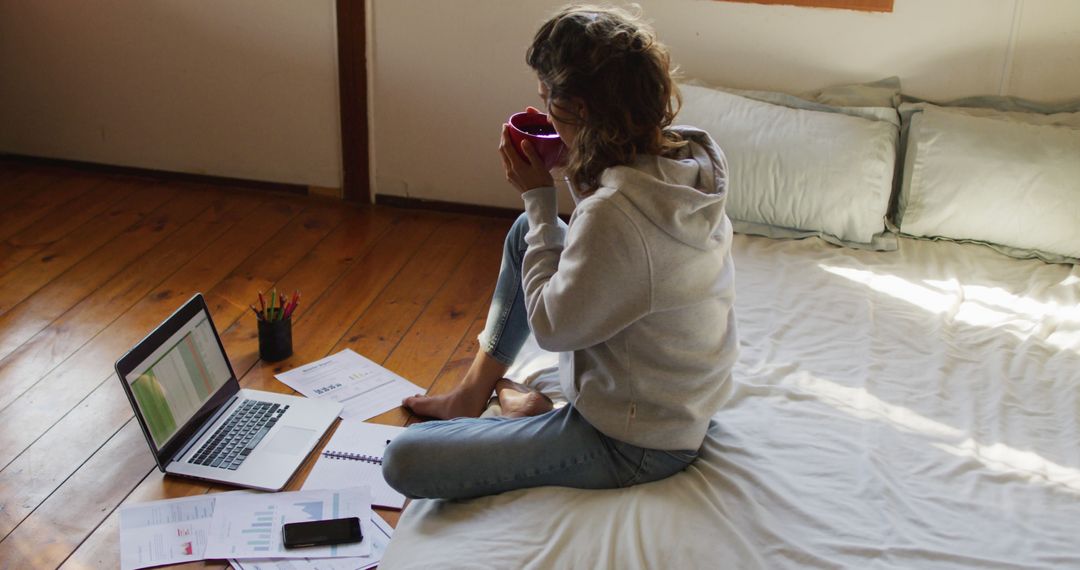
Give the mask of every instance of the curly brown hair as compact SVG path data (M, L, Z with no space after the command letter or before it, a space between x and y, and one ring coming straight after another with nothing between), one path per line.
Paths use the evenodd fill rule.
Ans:
M681 105L681 97L672 77L669 52L639 15L612 6L570 5L562 9L539 28L526 54L526 61L549 91L548 114L560 111L561 103L576 97L585 103L585 117L555 115L560 121L578 126L579 132L568 154L566 174L584 196L590 194L598 187L601 173L609 167L630 164L640 155L667 155L686 144L677 134L667 130Z

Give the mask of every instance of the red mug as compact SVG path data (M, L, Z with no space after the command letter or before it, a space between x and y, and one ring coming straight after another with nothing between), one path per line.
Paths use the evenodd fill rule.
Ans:
M528 139L543 161L545 167L549 170L559 163L565 150L565 146L546 115L541 113L520 112L511 116L508 122L510 126L509 133L515 148L522 157L526 158L521 151L521 142Z

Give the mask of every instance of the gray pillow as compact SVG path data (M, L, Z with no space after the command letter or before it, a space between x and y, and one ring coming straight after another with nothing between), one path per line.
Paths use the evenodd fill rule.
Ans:
M903 174L893 220L901 233L914 237L984 243L1010 256L1074 264L1080 256L1080 105L1045 107L1041 110L1066 110L1053 113L1030 112L1035 104L1019 104L1017 99L985 98L965 102L994 103L984 107L940 106L924 102L901 104L900 111L905 123Z
M882 107L871 106L892 99L899 90L898 82L894 88L878 86L825 90L814 95L864 106L837 106L776 92L721 89L689 84L682 85L683 107L676 121L706 129L724 150L729 162L730 189L727 211L737 232L780 238L802 238L816 236L835 244L867 249L896 250L897 237L885 227L885 216L892 190L899 126L897 111L891 106Z

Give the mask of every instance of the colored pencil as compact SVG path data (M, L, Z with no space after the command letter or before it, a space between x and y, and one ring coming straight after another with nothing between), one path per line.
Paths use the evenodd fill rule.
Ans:
M299 299L299 292L295 289L287 312L287 317L290 316L295 309Z
M293 297L289 307L287 309L285 316L286 319L290 318L297 306L299 301L300 295L298 291L294 291Z

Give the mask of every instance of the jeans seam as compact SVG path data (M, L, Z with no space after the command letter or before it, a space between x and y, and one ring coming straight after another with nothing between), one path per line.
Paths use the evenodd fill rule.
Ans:
M622 477L616 475L615 480L619 488L629 487L637 483L639 478L643 472L648 456L649 450L624 443L609 437L605 437L605 447L608 453L613 456L620 456L630 462L625 454L620 451L618 445L629 445L642 451L642 456L631 475L624 480Z
M508 366L512 364L513 358L504 354L498 350L498 345L502 338L505 331L506 324L513 309L513 305L517 298L518 293L516 290L510 299L511 302L506 304L506 309L500 312L500 316L496 328L497 334L493 334L491 338L489 338L488 345L486 352L500 362Z
M504 345L508 326L518 300L524 300L524 293L522 272L523 258L529 247L523 238L529 229L527 215L522 214L511 229L504 244L503 259L493 301L497 299L503 301L494 322L488 322L481 336L485 341L482 347L482 351L506 366L511 366L517 355L517 350L510 352L501 349ZM530 333L527 310L522 302L524 314L526 338ZM515 328L511 339L519 350L520 344L517 335L519 331ZM514 282L512 288L503 279L508 277ZM504 292L510 293L508 297L502 297Z
M647 470L647 464L651 453L647 450L643 450L642 458L633 476L622 485L622 487L627 487L635 485L639 482L641 477Z
M658 450L673 459L682 463L689 465L694 462L697 458L699 454L685 454L691 457L687 460L671 451L663 450Z
M538 469L535 474L521 476L517 476L507 479L500 480L502 483L525 480L573 469L594 461L599 457L600 453L594 450L586 455L580 456L573 462L565 465L554 465L542 470Z
M498 332L492 335L488 340L488 348L484 351L500 362L508 366L512 364L513 357L506 355L498 350L498 344L502 339L506 324L517 300L520 293L520 288L516 288L510 298L508 303L505 303L505 309L501 311L497 325L494 329Z

